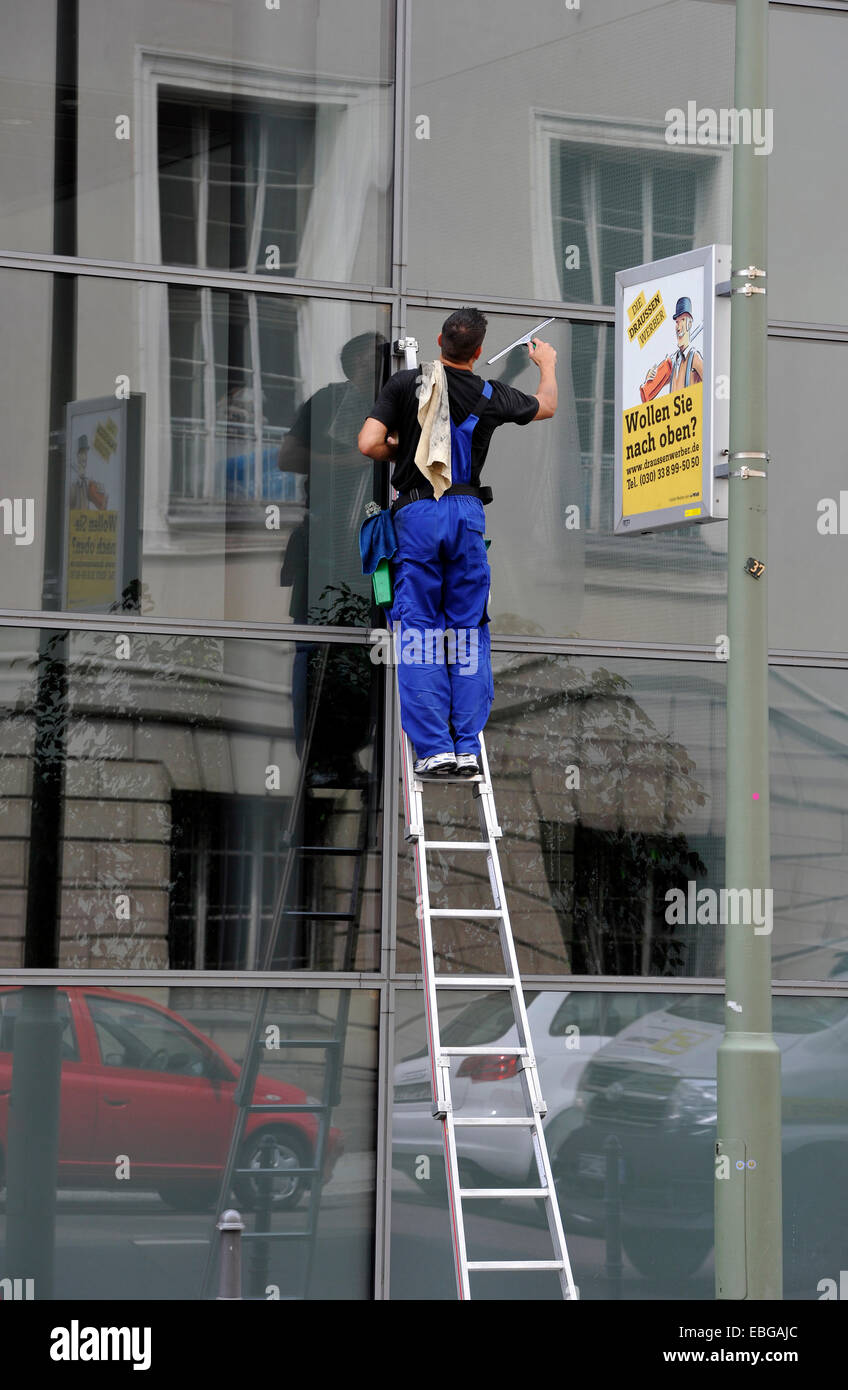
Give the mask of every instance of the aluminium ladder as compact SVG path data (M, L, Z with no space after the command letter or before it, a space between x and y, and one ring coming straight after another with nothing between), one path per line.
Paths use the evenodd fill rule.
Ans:
M400 728L406 838L413 842L428 1042L434 1098L433 1117L442 1121L451 1230L459 1300L471 1299L469 1274L502 1271L556 1271L564 1299L577 1299L578 1292L574 1284L542 1122L547 1110L541 1092L496 843L501 838L484 739L481 734L480 774L472 778L416 776L410 739ZM463 1215L465 1202L482 1199L542 1199L553 1248L552 1260L469 1261ZM457 1130L473 1126L491 1129L508 1126L526 1127L531 1137L537 1180L533 1187L496 1188L462 1187L457 1150ZM452 1102L450 1068L452 1058L487 1055L517 1056L527 1117L456 1114ZM518 1040L516 1046L492 1045L443 1046L439 1033L438 990L509 990ZM506 974L500 975L436 974L434 956L433 921L436 917L496 922ZM494 907L475 909L430 907L427 856L430 851L485 854ZM440 783L463 784L474 791L482 839L466 841L428 839L425 834L424 786L436 780Z
M435 1119L442 1120L452 1238L459 1300L471 1300L469 1273L551 1270L557 1272L563 1298L576 1299L579 1294L573 1280L542 1121L547 1111L541 1092L497 849L502 832L498 822L484 739L481 733L481 774L473 778L423 778L415 775L411 744L401 725L399 693L395 680L397 726L400 734L406 838L413 842L429 1056L431 1063ZM468 1259L463 1216L463 1202L482 1199L542 1199L553 1247L552 1260L474 1261ZM525 1127L531 1136L538 1186L523 1188L463 1188L460 1183L456 1130L473 1126L489 1128L508 1126ZM527 1111L527 1117L464 1116L454 1113L450 1081L451 1057L516 1055L520 1064L521 1087ZM518 1041L516 1046L443 1046L439 1034L438 989L476 990L509 989ZM435 974L432 920L437 917L496 921L506 973L502 976ZM426 853L432 850L485 853L494 907L480 910L430 908ZM425 835L424 784L434 781L463 784L474 791L482 839L478 841L428 840ZM418 341L410 335L393 343L394 354L408 370L418 366ZM397 671L397 637L394 633L394 664Z

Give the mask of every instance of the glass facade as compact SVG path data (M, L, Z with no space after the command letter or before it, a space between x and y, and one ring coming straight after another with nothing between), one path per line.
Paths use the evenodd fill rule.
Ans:
M501 862L548 1110L546 1133L582 1299L712 1299L716 1053L723 1029L724 927L707 913L684 925L668 907L674 891L721 890L725 871L726 522L621 539L613 536L614 438L613 284L616 270L731 238L731 144L668 143L669 108L733 106L734 7L704 0L454 5L396 0L36 0L0 19L0 402L4 441L0 511L0 1278L34 1277L37 1298L198 1300L217 1293L215 1212L236 1204L246 1222L243 1293L250 1299L453 1299L454 1291L440 1127L432 1118L412 859L399 796L394 678L371 634L384 622L359 567L358 530L368 500L388 501L388 470L358 453L357 432L410 336L428 361L447 313L472 302L489 316L484 361L545 317L558 355L559 409L551 422L496 431L486 465L495 702L486 733L502 827ZM842 269L844 111L833 99L848 61L848 4L770 4L769 295L771 948L783 1073L785 1295L807 1300L845 1264L848 963L848 641L839 372L848 342L848 283ZM537 1202L481 1201L468 1225L472 1259L545 1258L549 1248ZM444 1032L489 1047L515 1043L504 994L448 990ZM513 1114L519 1085L507 1054L453 1063L458 1105ZM488 975L499 967L485 923L442 918L435 937L440 972ZM462 1170L492 1187L530 1183L530 1139L460 1148ZM482 883L459 854L439 850L430 881L434 906L472 908ZM473 835L469 802L447 785L427 800L441 842ZM557 1298L555 1278L482 1275L474 1298ZM536 371L516 352L491 367L491 376L533 394ZM607 1244L613 1169L625 1257L619 1277Z

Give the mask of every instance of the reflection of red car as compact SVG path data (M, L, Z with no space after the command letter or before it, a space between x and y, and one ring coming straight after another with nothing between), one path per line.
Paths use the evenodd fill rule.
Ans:
M236 1115L233 1094L241 1069L211 1040L178 1015L155 1002L100 987L77 986L58 990L58 1008L63 1021L58 1187L122 1189L116 1174L118 1155L126 1155L130 1165L129 1189L155 1189L171 1205L203 1210L215 1200ZM255 1104L280 1104L280 1110L248 1115L238 1168L273 1167L281 1171L273 1180L274 1209L294 1207L311 1181L310 1176L285 1171L314 1164L319 1118L313 1113L287 1113L285 1106L310 1103L303 1090L259 1074L254 1094ZM6 987L0 990L0 1187L3 1179L15 1022L20 1009L20 991ZM344 1146L339 1130L329 1129L322 1180L328 1180ZM235 1192L243 1206L254 1206L261 1182L245 1174L234 1178ZM261 1142L271 1134L274 1147Z

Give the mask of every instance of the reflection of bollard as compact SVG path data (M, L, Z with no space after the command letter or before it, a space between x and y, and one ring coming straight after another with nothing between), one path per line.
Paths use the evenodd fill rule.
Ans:
M620 1173L621 1145L617 1135L610 1135L604 1143L606 1161L605 1170L605 1227L606 1233L605 1270L610 1298L617 1299L621 1296L622 1260L621 1247L621 1218Z
M238 1212L230 1208L222 1214L216 1228L221 1232L218 1301L241 1300L241 1234L245 1227Z
M259 1194L255 1204L254 1232L256 1236L252 1241L249 1280L249 1297L254 1298L264 1298L269 1278L270 1258L270 1242L258 1235L270 1231L275 1172L273 1160L277 1150L277 1144L272 1134L265 1134L259 1145L260 1168L256 1170L255 1184Z

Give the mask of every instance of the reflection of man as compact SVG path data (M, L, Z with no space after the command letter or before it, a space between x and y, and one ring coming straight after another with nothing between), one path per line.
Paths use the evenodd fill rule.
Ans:
M357 538L366 500L371 496L372 467L364 463L357 444L358 431L381 383L385 340L382 335L369 331L350 339L341 350L341 364L346 380L329 384L304 401L279 451L278 466L283 471L308 475L308 518L293 532L288 544L280 584L292 587L291 616L297 622L306 622L309 592L317 598L325 587L345 582L356 592L368 596L371 582L362 577Z
M70 510L105 510L108 505L108 495L97 481L87 476L89 448L88 436L84 434L79 437L70 490Z
M663 379L657 386L657 391L647 391L644 398L651 399L661 390L668 379L670 393L689 386L693 382L703 382L703 360L701 355L690 343L693 320L691 300L687 297L680 297L677 301L674 317L677 341L677 351L662 362L654 365L646 375L643 387L654 381L659 371Z

